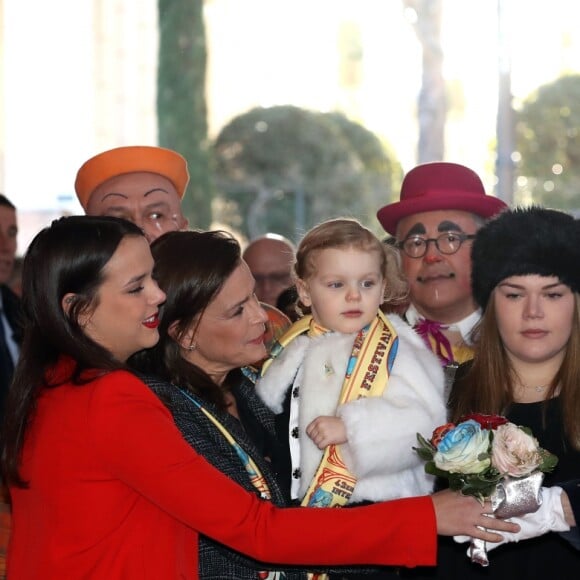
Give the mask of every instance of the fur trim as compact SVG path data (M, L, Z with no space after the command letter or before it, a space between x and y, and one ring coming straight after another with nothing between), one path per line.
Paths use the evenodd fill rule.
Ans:
M316 418L322 416L336 416L339 399L346 371L356 334L329 333L320 337L313 339L305 357L300 391L298 420L300 443L300 467L302 474L299 492L300 498L305 494L310 482L314 477L323 455L323 451L318 448L306 433L307 426Z
M482 227L478 232L472 248L472 285L474 297L480 306L484 309L494 288L503 280L511 276L534 274L557 277L575 292L580 292L580 227L573 217L563 212L533 206L505 211Z
M287 346L277 358L273 360L266 373L256 381L256 391L260 397L264 402L274 413L278 414L282 412L284 399L287 391L292 385L298 370L302 364L310 339L306 336L298 336L291 342Z

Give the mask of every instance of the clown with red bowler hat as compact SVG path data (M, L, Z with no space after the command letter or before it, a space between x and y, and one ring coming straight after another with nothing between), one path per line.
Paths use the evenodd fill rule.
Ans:
M448 384L452 379L456 367L472 357L472 331L480 316L480 311L473 297L471 287L471 246L476 232L487 220L507 207L503 201L486 193L480 178L474 171L460 164L445 162L420 164L408 172L403 181L399 201L387 205L378 210L377 217L385 231L396 238L396 246L400 249L402 266L409 283L409 306L405 313L406 320L418 331L446 368Z

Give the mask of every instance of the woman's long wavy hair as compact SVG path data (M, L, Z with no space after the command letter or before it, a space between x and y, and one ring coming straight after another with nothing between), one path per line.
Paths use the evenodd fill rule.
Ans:
M473 363L467 373L459 379L450 399L451 420L456 421L461 417L472 412L492 414L504 414L514 400L515 372L511 364L499 332L497 323L494 294L492 294L478 327ZM563 361L546 394L547 401L559 390L559 401L562 412L564 431L576 449L580 449L580 296L575 294L575 306L570 336Z
M5 482L23 487L28 485L20 476L19 469L20 458L26 432L34 411L39 394L43 388L53 388L66 381L83 385L82 373L88 369L111 370L125 366L113 358L110 352L89 338L83 331L78 317L92 313L99 303L99 290L105 278L104 269L125 236L143 236L141 230L133 224L122 219L110 217L73 216L58 219L38 234L31 243L24 259L22 277L22 299L24 319L24 335L20 355L6 403L6 408L2 431L1 451L2 471ZM50 378L50 371L63 355L75 361L69 377L60 377L60 383ZM75 294L66 314L63 308L62 299L69 293Z
M159 331L160 339L156 346L136 354L129 361L129 365L140 372L153 375L186 389L225 410L226 404L223 392L203 369L184 359L180 343L186 333L200 321L206 309L220 291L224 284L241 262L241 251L238 242L228 233L221 231L177 231L168 233L155 240L151 247L155 262L154 276L159 286L166 294L166 301L161 308Z

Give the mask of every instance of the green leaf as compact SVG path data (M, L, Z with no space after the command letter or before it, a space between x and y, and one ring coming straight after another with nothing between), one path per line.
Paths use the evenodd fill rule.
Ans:
M437 451L436 447L428 440L423 437L420 433L417 433L417 439L419 443L422 448L430 449L431 450L433 454Z
M434 462L430 461L425 464L425 472L429 474L434 476L439 477L450 480L455 474L450 474L449 472L441 470L442 469L437 468Z
M540 449L540 454L542 461L538 469L543 472L551 472L555 468L558 463L558 457L555 455L543 449Z
M431 450L423 448L413 448L417 453L422 460L428 461L432 459L433 457L433 453Z

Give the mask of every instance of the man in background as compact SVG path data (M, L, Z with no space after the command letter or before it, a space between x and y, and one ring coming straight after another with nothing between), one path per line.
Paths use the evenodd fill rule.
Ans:
M286 289L292 285L291 273L294 260L295 249L292 243L284 237L273 233L268 233L252 241L243 252L243 257L256 281L256 296L262 302L276 307L278 297Z
M0 194L0 418L4 418L4 405L19 353L19 345L21 341L21 309L20 300L7 284L12 275L17 245L17 236L18 230L17 223L16 208L4 195ZM11 521L10 505L7 491L3 486L0 490L0 579L5 578L6 562L6 552L10 535Z
M482 182L476 173L463 165L444 162L437 162L419 165L408 172L403 181L399 201L386 205L378 211L377 216L384 229L396 239L396 245L401 251L402 268L409 284L410 305L403 315L439 357L443 365L451 369L472 357L473 327L480 319L480 313L471 291L471 245L476 232L483 223L506 207L505 203L497 198L486 194Z
M186 229L189 223L182 212L181 202L189 180L189 176L186 159L176 152L165 148L148 146L126 146L105 151L87 160L78 171L75 182L75 191L80 202L87 215L104 215L120 217L136 224L142 229L150 243L165 232Z
M17 236L18 230L17 223L16 208L4 195L0 194L0 412L3 416L4 404L12 378L13 373L19 354L19 346L21 339L21 313L20 298L9 288L8 283L12 276L17 246Z
M20 298L22 294L22 274L23 256L17 256L14 261L14 264L11 276L7 283L11 290Z

